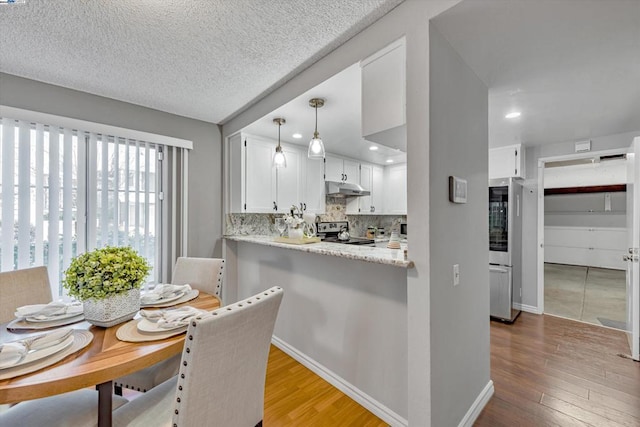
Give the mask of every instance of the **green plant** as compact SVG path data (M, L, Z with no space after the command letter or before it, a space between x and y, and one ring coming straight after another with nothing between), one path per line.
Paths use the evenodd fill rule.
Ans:
M110 296L126 292L132 289L140 288L150 269L149 265L146 259L139 255L130 247L115 247L107 246L80 255L73 259L65 274L63 285L71 296L84 300L92 298L97 299L103 299Z

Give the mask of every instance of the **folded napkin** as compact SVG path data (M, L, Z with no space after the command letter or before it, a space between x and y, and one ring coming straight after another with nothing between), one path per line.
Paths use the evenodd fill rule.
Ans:
M186 293L192 289L189 284L182 285L164 284L157 284L154 289L142 295L140 299L141 304L150 304L154 303L170 298L179 294L180 293Z
M16 308L15 316L19 318L24 318L28 317L40 320L54 319L59 316L69 314L75 314L80 315L83 311L83 307L82 303L77 301L73 302L54 301L45 305L40 304L36 305L29 305Z
M174 309L158 310L140 310L140 315L149 321L157 324L159 328L166 329L173 329L179 327L188 325L191 318L207 313L206 311L197 309L190 306L187 306Z
M20 361L26 355L28 351L26 347L23 343L19 342L11 342L0 345L0 369L12 366Z
M29 352L41 350L57 345L64 341L72 334L73 330L69 328L62 328L49 333L42 334L16 341L5 343L0 345L0 369L12 366L20 362Z

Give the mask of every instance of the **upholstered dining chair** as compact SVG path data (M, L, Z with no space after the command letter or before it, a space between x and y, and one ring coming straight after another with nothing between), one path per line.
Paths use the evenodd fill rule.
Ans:
M266 370L271 339L278 311L284 292L280 287L273 287L249 298L221 308L193 320L188 327L180 364L179 374L117 409L113 413L113 426L119 426L203 426L246 427L262 425Z
M0 272L0 323L5 323L14 319L14 314L17 308L25 305L34 304L45 304L52 301L52 296L47 268L43 266L4 272Z
M193 288L219 297L221 292L225 259L211 258L179 257L175 264L171 283L175 285L189 284ZM117 379L114 382L114 390L116 394L121 395L124 388L145 392L175 375L178 374L180 354L152 366Z

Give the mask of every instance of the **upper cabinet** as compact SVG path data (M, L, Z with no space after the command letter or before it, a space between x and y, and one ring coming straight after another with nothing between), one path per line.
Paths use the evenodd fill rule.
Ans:
M355 161L328 154L325 156L325 180L330 181L346 182L359 183L359 163Z
M293 204L304 203L305 182L306 152L296 147L281 144L287 161L287 167L279 169L272 166L272 158L277 142L266 139L243 134L238 137L234 136L231 140L233 144L230 153L232 164L240 164L240 170L236 167L230 171L231 179L232 196L230 202L232 212L270 213L279 212L288 212ZM236 194L241 194L239 199Z
M325 212L325 189L324 166L324 162L321 160L306 158L305 179L305 189L302 201L308 213L321 214Z
M406 215L407 211L407 168L406 164L399 164L397 165L387 166L385 169L386 180L385 178L385 198L384 203L385 209L385 213L390 214L399 214Z
M365 60L361 61L362 93L362 136L367 140L406 151L406 101L405 88L406 74L405 70L406 64L405 42L404 38L393 43Z
M489 179L498 178L505 178L510 177L525 178L525 159L524 150L521 144L517 144L491 149L489 151L489 163L488 165Z
M368 213L384 213L383 204L383 199L384 191L383 187L384 179L384 168L376 165L363 163L360 167L360 184L365 190L369 190L371 192L370 196L363 196L358 198L359 206L359 213L365 214Z

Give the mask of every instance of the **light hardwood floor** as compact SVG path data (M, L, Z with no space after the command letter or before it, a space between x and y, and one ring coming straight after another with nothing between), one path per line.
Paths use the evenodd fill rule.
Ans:
M495 322L491 323L491 377L494 382L495 394L481 414L475 425L496 427L501 426L599 426L640 426L640 364L617 354L629 354L627 339L623 332L552 316L523 313L512 326Z
M272 345L270 352L266 378L264 419L263 426L268 427L293 426L337 426L370 427L387 425L361 406L276 347Z

